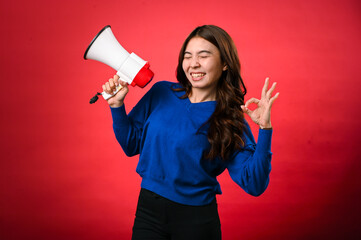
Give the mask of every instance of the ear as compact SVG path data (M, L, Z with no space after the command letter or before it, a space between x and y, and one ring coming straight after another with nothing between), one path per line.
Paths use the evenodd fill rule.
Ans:
M222 70L224 71L228 70L228 66L225 64Z

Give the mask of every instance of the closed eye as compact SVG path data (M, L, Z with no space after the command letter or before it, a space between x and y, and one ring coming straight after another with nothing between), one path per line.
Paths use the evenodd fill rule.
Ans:
M184 59L189 59L193 56L188 52L185 52L184 55Z
M208 55L201 55L198 57L202 58L206 58L210 56Z

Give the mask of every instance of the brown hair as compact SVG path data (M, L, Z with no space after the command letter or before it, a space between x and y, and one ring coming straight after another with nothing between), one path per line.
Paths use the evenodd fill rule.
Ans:
M183 88L173 89L176 91L185 91L186 93L183 97L189 96L192 90L192 85L188 80L183 70L182 65L184 57L184 53L189 41L195 37L200 37L210 42L217 47L220 52L222 62L227 66L227 70L223 72L218 82L216 98L217 104L214 112L205 124L209 123L209 128L207 137L211 147L204 157L208 159L212 159L219 157L224 160L227 160L235 150L240 150L244 143L242 136L245 129L244 120L244 116L240 106L244 104L244 96L246 93L246 88L240 74L240 64L237 50L233 41L226 31L216 26L212 25L206 25L198 27L192 31L185 41L180 51L176 73L177 79Z

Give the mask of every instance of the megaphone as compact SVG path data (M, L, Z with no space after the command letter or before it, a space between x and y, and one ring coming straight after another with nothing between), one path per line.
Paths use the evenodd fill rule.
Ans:
M90 59L98 61L103 63L111 67L117 71L116 75L117 74L120 78L122 80L133 86L138 86L142 88L146 86L153 78L154 74L149 68L150 67L149 63L145 61L138 56L133 52L129 54L119 43L115 37L111 30L111 26L107 25L97 34L90 44L86 50L84 54L84 60ZM117 88L112 94L108 94L104 92L97 94L89 103L94 103L97 99L97 95L102 95L104 98L106 100L113 96L122 88L119 84Z

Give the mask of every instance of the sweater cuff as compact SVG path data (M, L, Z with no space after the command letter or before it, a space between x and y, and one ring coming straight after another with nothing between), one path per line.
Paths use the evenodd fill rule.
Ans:
M110 107L111 111L112 118L113 120L113 124L116 125L122 124L124 121L128 121L127 116L125 109L125 105L124 104L120 107L114 108Z
M273 130L271 130L259 129L258 139L257 144L257 150L263 152L267 152L267 153L271 152L271 142Z

